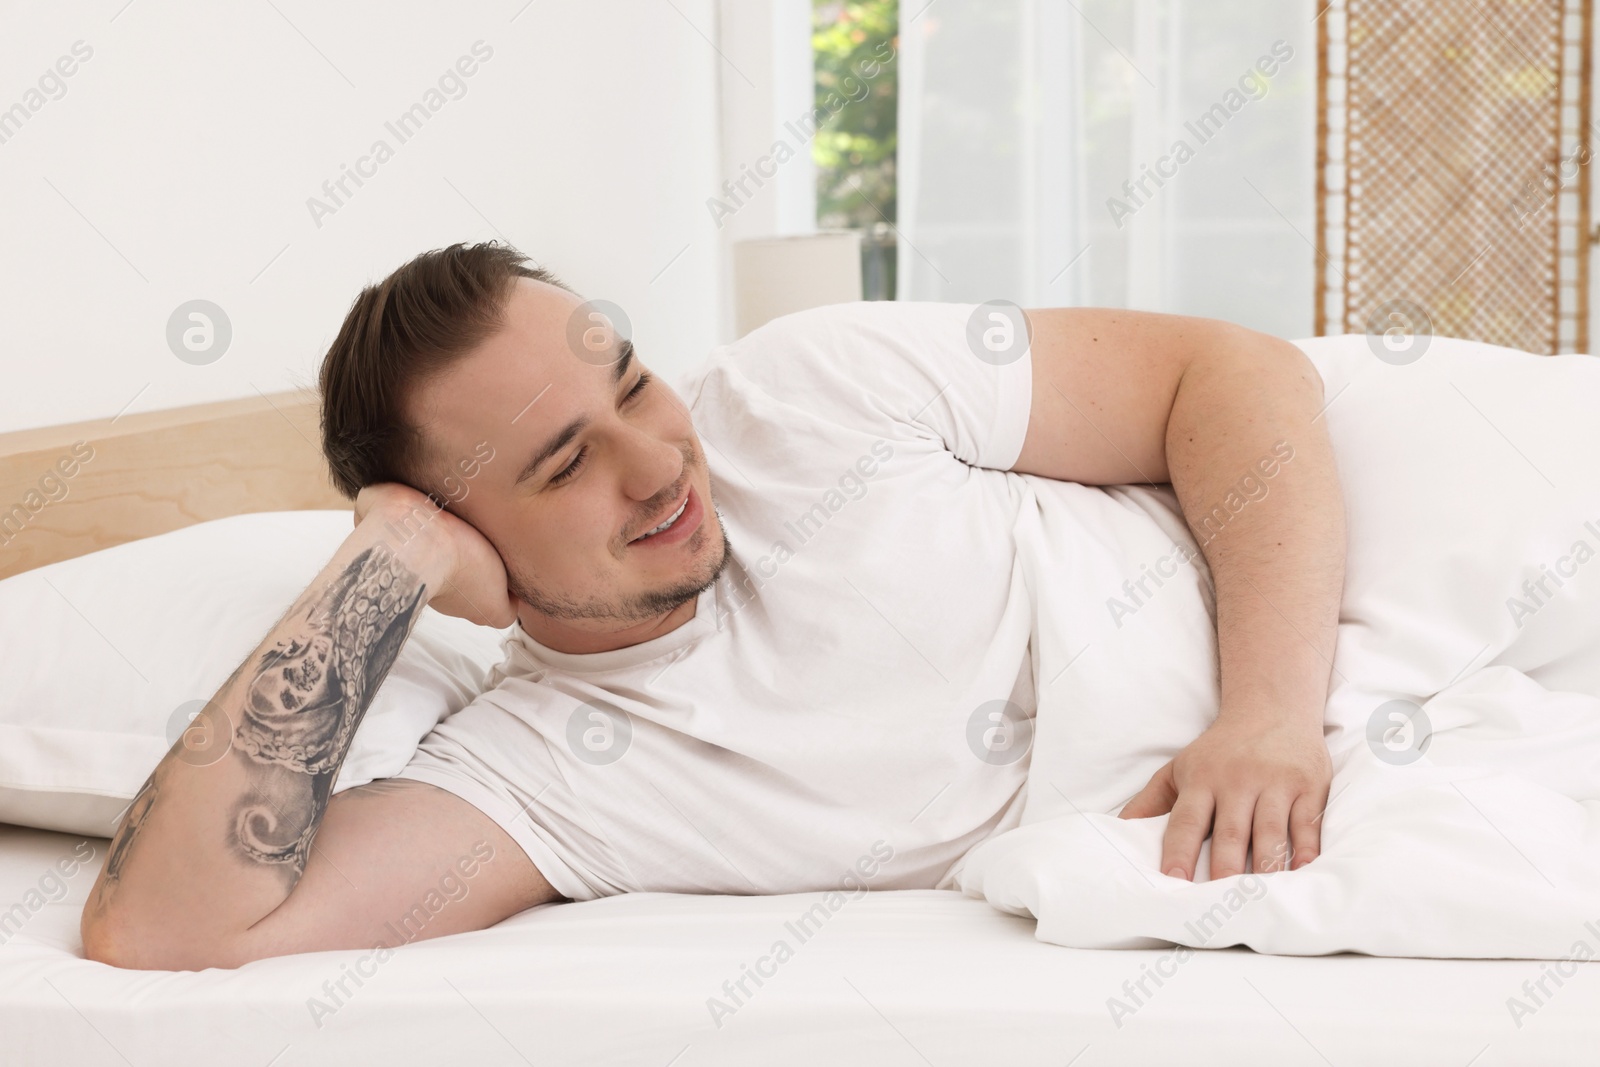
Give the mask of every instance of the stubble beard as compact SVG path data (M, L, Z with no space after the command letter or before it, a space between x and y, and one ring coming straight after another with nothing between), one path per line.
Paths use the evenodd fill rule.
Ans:
M559 620L605 620L625 624L633 624L659 617L695 598L714 584L729 562L730 553L727 535L720 514L713 501L709 512L715 519L715 530L712 534L705 525L691 536L690 544L712 535L718 542L715 556L699 567L698 571L664 588L651 590L625 597L578 599L551 594L539 589L524 575L507 566L508 589L518 600L544 615Z

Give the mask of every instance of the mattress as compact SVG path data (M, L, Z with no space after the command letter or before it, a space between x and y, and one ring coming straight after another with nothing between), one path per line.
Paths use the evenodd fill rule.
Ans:
M487 930L413 943L380 964L361 951L320 952L257 961L236 970L126 972L83 959L77 923L107 843L63 885L49 875L58 859L86 854L80 837L0 825L0 1056L6 1064L256 1065L383 1064L911 1065L1284 1064L1561 1064L1591 1055L1600 1032L1600 966L1581 963L1557 983L1545 961L1263 956L1246 949L1137 951L1067 949L1034 940L1034 923L950 891L881 891L827 903L823 893L752 897L640 894L534 908ZM1512 1014L1507 1001L1540 991L1533 1013Z

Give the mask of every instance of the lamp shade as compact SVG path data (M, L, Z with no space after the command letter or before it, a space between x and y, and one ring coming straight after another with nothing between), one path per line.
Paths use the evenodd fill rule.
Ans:
M750 239L733 242L736 335L741 337L772 319L788 313L829 304L862 300L861 235L855 230L836 230L804 235Z

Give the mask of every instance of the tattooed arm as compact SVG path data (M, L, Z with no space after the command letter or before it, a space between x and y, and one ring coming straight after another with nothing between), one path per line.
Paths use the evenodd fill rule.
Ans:
M356 527L335 556L253 654L234 673L150 776L125 815L83 914L84 942L90 956L132 965L172 967L213 965L288 900L306 872L336 779L357 726L426 602L449 590L443 609L474 618L474 601L490 609L474 621L503 626L515 617L499 558L475 530L450 514L432 509L421 495L395 485L362 492Z

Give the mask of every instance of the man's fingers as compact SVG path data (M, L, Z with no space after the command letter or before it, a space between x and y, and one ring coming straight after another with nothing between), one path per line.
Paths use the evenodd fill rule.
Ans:
M1293 804L1289 818L1289 830L1292 849L1292 861L1290 869L1298 869L1313 860L1320 852L1321 813L1325 805L1313 794L1302 794Z
M1210 828L1213 809L1212 795L1191 789L1176 798L1164 836L1161 870L1171 876L1190 879L1196 867L1199 850Z
M1251 829L1257 798L1249 796L1231 796L1218 801L1215 812L1210 859L1210 879L1216 879L1244 873L1246 854L1250 841Z
M1291 806L1290 799L1277 792L1261 794L1257 801L1252 834L1253 861L1251 866L1255 873L1268 873L1288 869L1290 840L1289 825Z
M1165 814L1171 810L1177 795L1171 774L1172 766L1170 762L1157 771L1147 784L1119 813L1119 818L1128 819L1149 818Z

